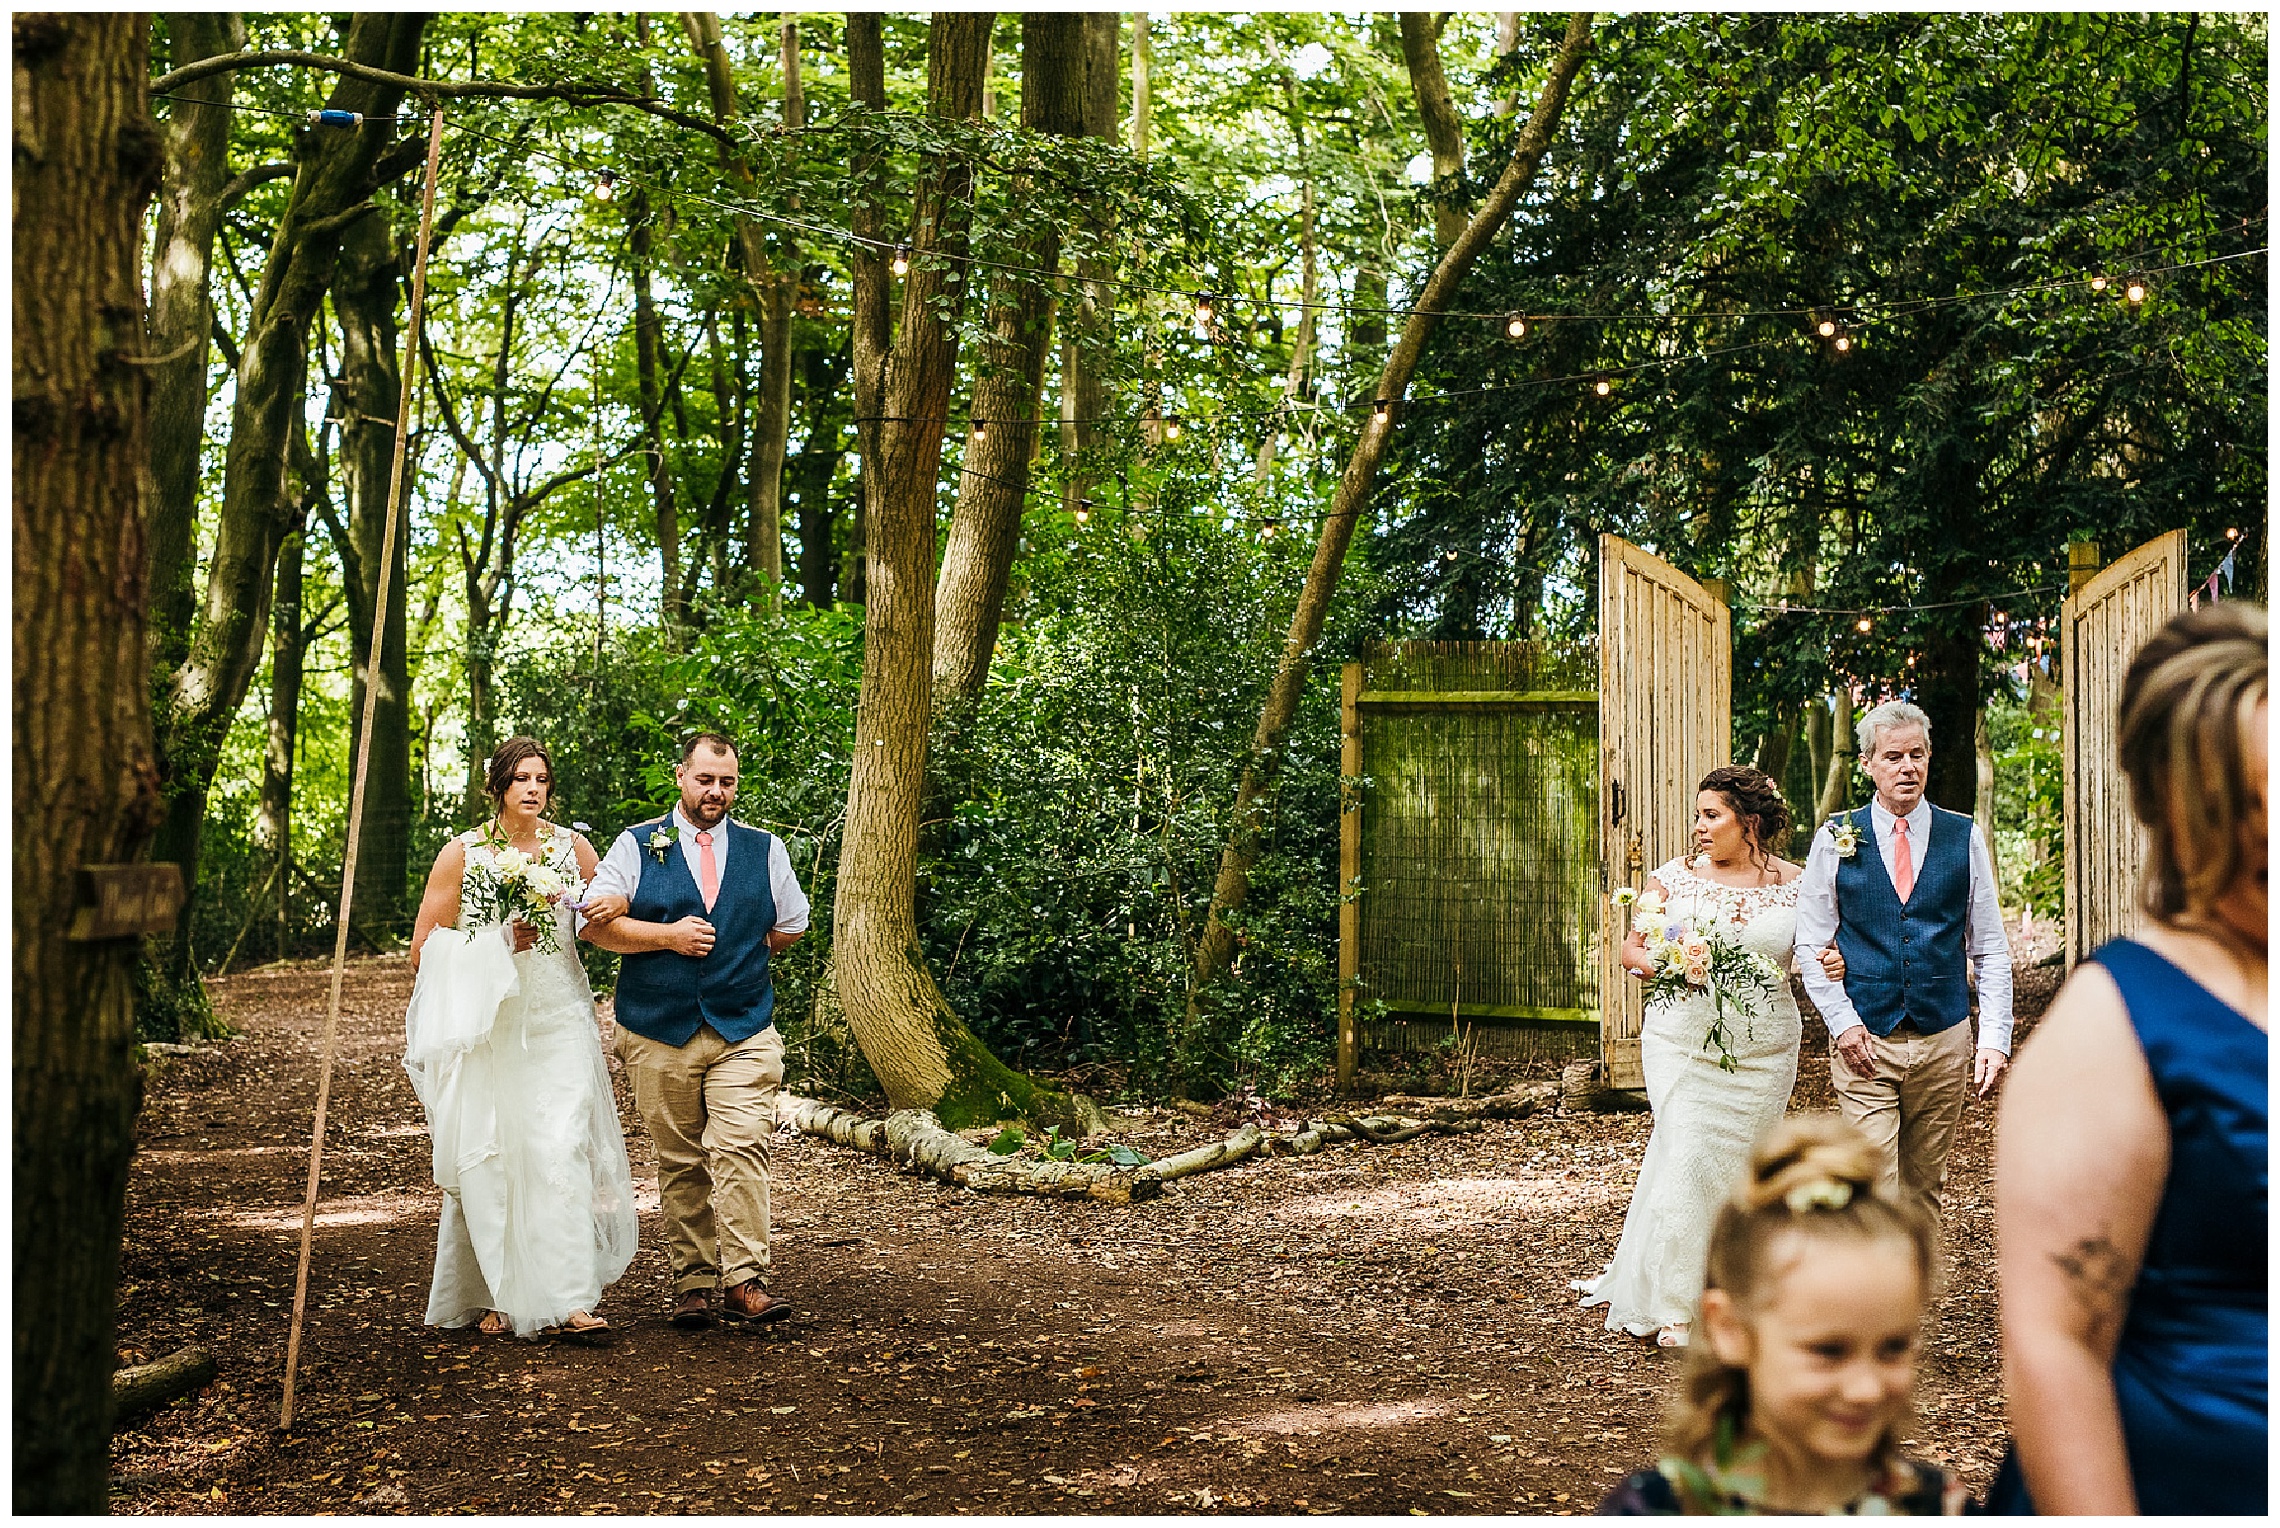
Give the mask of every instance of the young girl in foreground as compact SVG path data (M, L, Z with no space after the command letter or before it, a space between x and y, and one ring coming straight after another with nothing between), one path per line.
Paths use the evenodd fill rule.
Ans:
M1833 1115L1784 1121L1754 1154L1748 1179L1719 1212L1710 1245L1699 1327L1664 1433L1668 1452L1656 1468L1629 1476L1600 1504L1601 1515L1704 1513L1956 1515L1964 1505L1964 1489L1945 1472L1902 1458L1897 1443L1910 1418L1921 1319L1931 1294L1936 1235L1923 1218L1875 1192L1881 1165L1873 1145Z

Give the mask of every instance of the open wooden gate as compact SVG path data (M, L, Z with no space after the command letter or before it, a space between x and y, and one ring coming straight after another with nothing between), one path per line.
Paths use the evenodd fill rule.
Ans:
M1600 890L1603 899L1621 886L1641 886L1652 869L1690 848L1697 783L1704 774L1731 759L1731 623L1728 608L1698 583L1664 561L1613 535L1601 535L1600 548ZM1625 921L1603 903L1599 921L1601 1052L1608 1086L1641 1088L1640 1034L1643 1008L1640 987L1617 963Z
M2118 766L2115 737L2118 703L2126 669L2147 637L2186 606L2186 534L2178 529L2145 543L2097 573L2062 604L2060 657L2064 713L2063 778L2065 952L2069 968L2108 939L2128 934L2136 927L2135 890L2144 851L2143 834L2131 810L2128 781Z

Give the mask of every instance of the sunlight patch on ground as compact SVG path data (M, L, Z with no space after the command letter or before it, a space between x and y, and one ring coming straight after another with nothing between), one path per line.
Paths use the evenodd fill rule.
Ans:
M432 1219L435 1213L431 1200L418 1196L394 1194L321 1202L314 1221L318 1227L388 1224L407 1219ZM275 1210L222 1213L207 1217L236 1229L298 1234L302 1223L302 1209L298 1206Z
M1572 1177L1464 1178L1384 1186L1367 1192L1328 1192L1295 1199L1275 1210L1277 1218L1299 1220L1373 1219L1405 1221L1435 1231L1561 1215L1585 1207L1609 1203L1610 1185L1587 1174Z
M267 1146L203 1149L145 1149L137 1151L135 1160L138 1165L165 1166L181 1166L196 1162L280 1155L307 1156L307 1146Z
M1230 1420L1225 1425L1246 1431L1285 1435L1339 1430L1378 1429L1406 1426L1452 1414L1457 1408L1453 1400L1419 1399L1404 1401L1369 1403L1325 1403L1293 1406L1247 1418Z

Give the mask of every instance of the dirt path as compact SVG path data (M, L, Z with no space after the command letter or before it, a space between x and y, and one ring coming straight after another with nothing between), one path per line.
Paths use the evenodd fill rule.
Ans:
M221 1379L116 1438L113 1509L132 1512L1163 1512L1586 1512L1616 1477L1652 1458L1657 1408L1675 1356L1604 1332L1565 1287L1609 1257L1650 1125L1646 1116L1548 1115L1386 1149L1347 1148L1187 1179L1131 1210L965 1195L813 1140L778 1151L776 1289L798 1312L772 1336L671 1328L646 1137L630 1135L644 1192L643 1251L603 1305L622 1335L600 1351L438 1333L421 1327L438 1209L420 1110L398 1062L408 971L401 960L359 962L349 974L294 1438L274 1434L326 978L322 968L269 969L217 983L216 1001L241 1034L212 1052L153 1063L130 1196L120 1320L122 1358L137 1362L197 1341L216 1350ZM1987 1172L1993 1109L1966 1113L1950 1174L1947 1254L1953 1271L1929 1341L1917 1450L1984 1486L2002 1446ZM1194 1122L1167 1114L1130 1139L1151 1152L1201 1137ZM1826 1071L1807 1062L1796 1106L1829 1107ZM2039 1010L2051 983L2026 974L2021 1008Z

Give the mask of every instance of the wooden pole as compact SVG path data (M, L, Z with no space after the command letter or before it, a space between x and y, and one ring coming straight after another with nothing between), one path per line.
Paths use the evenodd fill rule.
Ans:
M367 772L378 683L367 684L354 772L327 1010L322 1034L320 1082L316 1105L279 1425L282 1431L292 1426L298 1361L304 1322L313 1233L359 845L365 800ZM394 546L401 514L418 340L422 325L443 123L441 102L431 102L431 119L419 231L387 509L384 524L367 673L377 677L381 671L382 644Z
M1339 963L1337 1088L1340 1095L1351 1095L1359 1050L1355 1011L1359 971L1360 915L1359 899L1361 806L1359 779L1363 761L1358 719L1358 698L1362 687L1363 665L1349 662L1342 672L1339 909Z

